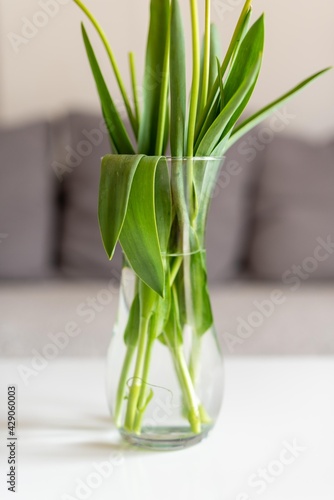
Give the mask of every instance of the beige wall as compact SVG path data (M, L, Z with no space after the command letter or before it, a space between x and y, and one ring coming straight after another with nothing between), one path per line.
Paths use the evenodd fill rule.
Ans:
M85 56L80 33L80 22L84 16L70 0L0 0L1 17L0 22L1 46L0 69L1 74L0 89L0 122L6 123L44 116L51 117L69 109L77 108L96 109L98 105L95 89ZM330 0L254 0L254 17L266 10L267 41L263 68L259 86L252 101L252 107L263 105L311 73L334 62L334 2ZM149 0L86 0L100 20L109 36L122 72L127 75L127 51L134 50L137 57L139 75L142 71L148 16ZM289 112L295 115L288 130L314 136L328 136L334 133L334 71L296 97L288 106ZM213 0L212 18L219 26L226 44L242 4L242 0ZM17 39L17 47L14 51L14 35L21 35L27 19L44 24L33 32L24 32L26 39ZM56 11L51 15L39 16L42 4L56 5ZM87 21L85 21L96 47L100 44ZM103 65L113 87L114 78L107 64ZM188 15L188 0L180 0L184 11ZM99 49L98 54L105 55Z

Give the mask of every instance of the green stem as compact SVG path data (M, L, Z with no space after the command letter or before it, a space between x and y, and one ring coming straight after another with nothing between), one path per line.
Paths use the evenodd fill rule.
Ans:
M134 423L133 429L135 433L140 434L143 416L147 406L149 396L147 396L147 383L150 365L153 345L155 337L151 332L147 343L144 364L142 378L142 385L141 387L137 405L137 412L136 417Z
M201 348L201 340L199 336L194 332L194 334L192 338L192 345L189 366L189 373L195 387L197 382L198 376L199 364L199 360Z
M193 155L195 132L198 98L200 82L200 53L199 30L198 23L197 0L190 0L191 14L192 36L193 69L189 114L188 131L187 156L192 157Z
M179 378L180 383L188 410L188 419L190 423L192 431L197 434L201 432L201 419L199 409L199 402L194 389L193 385L183 353L182 346L178 346L171 350L173 356Z
M211 29L210 22L210 0L206 0L205 5L205 24L204 47L203 69L202 82L202 87L201 96L200 100L198 113L202 112L206 104L207 97L208 91L209 75L210 67L210 33Z
M140 117L139 99L138 96L138 89L136 73L134 54L135 53L131 52L129 54L129 61L131 80L132 89L134 102L136 119L139 129Z
M145 355L149 318L145 317L141 317L140 320L139 336L136 362L134 374L132 383L130 388L128 401L124 427L126 431L132 432L137 409L137 405L141 387L142 383L142 377Z
M172 266L170 270L169 282L169 286L172 287L178 272L180 268L182 263L183 257L182 255L178 255L175 259Z
M73 0L78 6L85 14L91 22L95 28L99 35L101 40L104 45L111 63L118 85L121 92L128 116L134 132L136 138L138 134L138 124L133 114L124 84L114 55L107 38L103 30L97 20L81 0Z
M131 364L135 350L135 346L128 346L127 349L123 364L120 378L117 392L114 416L115 424L117 427L121 427L121 413L123 405L126 389L126 384L128 379L128 375Z

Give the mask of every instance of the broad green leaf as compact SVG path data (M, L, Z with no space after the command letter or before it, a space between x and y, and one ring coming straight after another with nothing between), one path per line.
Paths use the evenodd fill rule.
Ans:
M232 66L238 53L240 46L241 43L248 31L252 13L252 10L250 9L245 16L243 20L243 22L239 31L237 35L233 54L231 58L230 65Z
M116 151L121 154L135 154L134 150L123 123L108 90L91 44L83 24L82 25L82 34L88 58L95 81L99 95L108 130L111 138L112 144L114 144Z
M251 69L258 60L260 53L263 53L264 41L264 18L263 14L251 27L242 41L227 79L224 87L224 91L226 103L228 103L240 86Z
M323 74L333 68L327 68L323 70L316 73L299 84L291 90L282 96L266 106L250 117L243 122L235 129L230 138L228 142L228 148L230 147L245 134L264 120L276 109L280 106L287 102L291 97Z
M131 266L140 279L161 296L164 294L164 273L155 210L155 184L156 170L161 157L143 157L137 167L132 183L126 215L120 236L120 242L124 252Z
M125 331L124 332L124 340L126 345L134 347L137 345L139 332L140 318L140 307L139 294L137 293L132 303L130 308L129 315Z
M141 279L139 282L139 289L140 311L140 317L149 320L157 307L160 296L150 287Z
M164 336L162 335L166 321L168 320L171 306L171 288L169 282L170 277L169 274L169 269L167 266L166 270L166 274L165 297L158 297L157 305L152 317L152 330L155 338L157 338L164 343Z
M167 251L169 237L171 228L172 208L171 192L168 168L166 159L162 158L159 162L156 169L155 184L155 206L156 220L158 232L160 247L162 253L166 253Z
M223 154L218 151L225 151L228 137L230 137L237 122L247 105L253 93L256 86L259 75L260 74L261 64L259 65L258 71L253 83L245 97L230 119L228 125L226 126L219 142L220 144L217 145L217 150L211 154L216 154L220 155ZM262 64L262 57L261 62Z
M171 7L171 40L170 53L170 85L171 103L170 132L171 152L172 156L178 157L182 157L184 153L186 110L186 71L184 34L179 4L178 0L172 0Z
M173 285L171 292L170 297L171 302L168 319L164 326L164 333L165 341L170 348L174 348L178 346L182 345L183 341L182 332L182 328L180 320L179 306L179 302L176 289Z
M132 181L137 167L143 155L106 155L102 160L99 192L98 211L98 216L100 229L103 242L107 255L111 259L113 255L124 221L127 208Z
M198 147L196 154L198 156L206 156L210 155L217 145L224 132L225 129L234 113L235 113L243 102L254 82L257 77L261 62L262 54L259 54L258 59L248 71L248 72L238 89L206 133Z
M169 0L151 0L150 9L150 23L147 43L146 54L145 69L143 87L143 109L139 131L138 146L138 151L148 155L154 155L157 141L157 136L159 116L161 90L163 77L163 70L165 51L168 29L169 10L170 8Z
M217 58L221 61L221 42L219 32L216 25L212 23L211 25L210 42L210 60L209 83L209 90L211 89L217 77L217 69L216 62Z
M221 111L220 106L220 97L218 96L206 117L204 124L201 131L195 144L195 152L198 148L198 147L206 133L219 115Z
M205 261L205 256L200 252L191 255L191 287L192 301L196 332L198 335L202 335L213 325L213 318L209 294L207 284L207 279Z
M220 107L220 111L222 111L224 107L225 103L225 95L224 88L223 75L222 75L220 63L218 57L217 60L217 70L219 79L220 93L220 97L219 101Z
M200 248L204 246L204 235L207 216L216 182L224 160L218 158L216 159L212 158L202 162L195 162L193 173L194 185L198 202L198 213L196 217L196 232L199 238L201 238L203 242L199 241L199 246Z
M229 66L234 55L237 51L241 38L241 34L244 29L245 20L249 14L251 8L251 4L252 0L246 0L242 10L233 34L227 51L221 66L221 72L223 77L226 71ZM217 76L210 90L208 98L207 103L200 117L196 126L195 141L196 141L202 129L207 115L214 104L216 100L217 94L219 87L219 80ZM215 59L214 62L215 65Z
M228 131L230 132L224 132L224 137L220 139L220 140L214 149L211 154L214 157L223 157L228 148L228 143L232 130ZM228 124L227 129L229 126ZM232 121L231 119L230 122Z
M169 79L170 65L170 9L168 10L167 31L165 43L165 49L161 82L161 87L159 107L159 113L157 131L157 136L155 150L155 155L161 155L165 154L166 140L166 135L168 135L169 129L169 111L168 107L169 103L169 85L170 77Z

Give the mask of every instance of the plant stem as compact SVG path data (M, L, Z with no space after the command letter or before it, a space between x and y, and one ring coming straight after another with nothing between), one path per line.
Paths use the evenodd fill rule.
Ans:
M121 413L125 395L127 379L128 379L128 375L132 360L135 350L135 346L128 346L127 349L123 364L120 378L117 392L114 416L115 424L117 427L121 427Z
M188 133L187 156L192 157L193 155L195 132L198 97L200 81L200 51L199 32L198 21L197 0L190 0L191 14L192 36L193 69L189 112Z
M202 88L200 100L198 113L202 112L206 104L207 97L208 91L209 75L210 67L210 33L211 29L210 24L210 0L206 0L205 5L205 24L204 47L203 69L202 80Z
M132 89L134 102L135 110L135 114L137 122L139 129L140 119L140 112L138 94L138 89L136 73L135 61L133 52L129 52L129 61L131 80Z
M133 380L131 386L129 393L125 423L124 427L126 431L132 432L137 410L137 405L141 387L142 383L142 377L145 355L145 351L147 339L147 333L149 321L149 318L145 317L140 317L140 324L138 346L136 363L135 368Z
M183 257L182 255L178 255L175 259L172 266L170 270L169 282L169 286L172 287L178 272L180 268L182 263Z
M134 423L133 429L135 433L140 434L141 429L142 421L147 404L147 400L149 396L147 396L147 389L146 385L147 383L150 365L151 359L152 350L155 338L151 331L148 339L145 356L142 378L142 385L141 387L137 405L137 412L136 417Z
M195 386L197 381L198 375L199 361L199 357L201 349L201 340L199 336L198 336L195 331L192 338L192 345L189 366L189 374Z
M123 81L116 61L114 55L107 38L103 30L97 20L81 0L73 0L78 6L86 15L93 25L98 33L100 38L104 45L111 63L118 85L121 92L128 116L134 132L136 138L138 134L138 124L132 111L131 107Z
M192 431L197 434L201 432L201 420L199 410L199 402L193 386L192 382L184 356L182 346L178 346L171 350L173 356L179 378L180 384L183 390L183 393L188 410L188 419L191 426Z

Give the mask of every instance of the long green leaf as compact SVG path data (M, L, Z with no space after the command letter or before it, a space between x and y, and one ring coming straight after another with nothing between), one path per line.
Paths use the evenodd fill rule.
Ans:
M211 38L210 43L210 63L209 80L209 84L208 88L211 89L217 77L217 67L216 62L217 58L221 61L221 42L218 29L216 25L212 23L211 25L210 38Z
M266 106L250 117L243 122L235 129L230 138L228 142L228 148L230 147L245 134L264 120L277 108L287 102L291 97L323 74L333 68L330 67L316 73L303 81L291 90L282 96Z
M250 69L263 51L264 43L264 19L262 15L254 24L242 39L243 30L239 34L241 42L234 56L234 61L225 85L223 85L223 74L220 65L218 68L218 76L220 91L216 97L213 105L205 120L204 124L196 142L196 148L198 147L206 132L218 115L222 108L231 98L235 93L241 84ZM228 134L235 124L245 108L254 90L260 70L259 66L256 78L255 78L251 87L238 107L230 118L229 123L225 128L224 135ZM247 24L250 16L250 11L243 22Z
M98 211L98 216L101 234L105 250L109 258L112 258L124 221L127 208L132 181L137 167L143 155L106 155L102 160L99 194Z
M170 83L171 105L170 135L171 149L172 156L181 158L184 154L185 130L186 112L186 71L184 34L180 9L178 0L172 0L171 7L171 36L170 59Z
M221 66L221 73L224 77L226 71L228 68L234 55L236 54L241 38L241 33L244 32L244 26L247 19L249 15L251 8L251 4L252 0L246 0L242 10L233 34L227 51L224 58L223 62ZM208 98L207 103L204 109L199 118L196 128L195 139L197 139L202 129L205 119L211 108L214 104L219 87L219 80L218 76L217 76L211 88Z
M170 234L172 219L172 205L170 184L168 168L166 159L162 158L159 162L156 169L155 184L155 208L157 227L161 253L167 253L168 242Z
M143 110L139 129L138 148L138 152L154 156L156 148L159 118L160 101L163 76L163 70L164 60L168 30L169 11L170 7L169 0L151 0L150 9L150 23L147 43L143 91Z
M134 150L126 130L106 85L98 63L96 57L89 39L83 24L82 25L82 34L88 58L95 81L106 121L106 124L112 141L118 153L123 154L135 154Z
M131 266L140 279L161 296L163 296L164 290L164 272L156 218L155 197L155 184L156 170L161 157L149 157L143 157L137 167L132 183L127 210L119 240L125 254Z
M105 48L112 66L125 106L131 124L136 137L137 139L138 133L138 123L136 119L133 114L127 94L116 60L107 38L104 32L96 19L90 11L84 4L81 0L73 0L78 6L86 15L96 30Z
M259 69L261 64L262 54L259 54L258 59L249 70L242 83L238 89L206 133L198 147L196 154L198 156L206 156L210 155L217 145L223 134L225 129L233 115L242 103L257 77Z
M157 138L155 150L155 155L161 155L165 154L166 132L169 132L168 128L169 124L168 107L169 102L168 101L169 84L170 60L170 9L168 13L167 26L168 26L165 45L165 50L163 66L161 86L161 90L159 108L159 113L157 133Z
M226 103L231 99L238 89L248 73L258 59L259 53L263 53L264 41L264 16L262 15L252 26L242 41L230 72L224 86L224 94Z
M191 255L191 279L192 301L196 332L198 335L202 335L213 325L213 317L210 300L210 296L208 291L205 261L205 256L199 252Z
M164 326L164 338L162 339L163 343L167 343L170 348L174 349L178 346L182 345L183 341L182 333L182 329L180 319L179 304L179 300L177 296L177 292L175 287L173 285L171 292L170 300L171 304L169 311L169 316Z
M139 332L140 320L140 304L139 295L138 292L133 300L129 313L129 317L124 333L124 341L126 345L134 347L137 345Z

